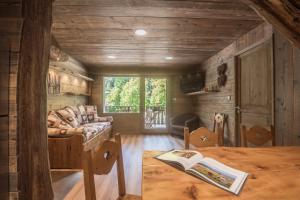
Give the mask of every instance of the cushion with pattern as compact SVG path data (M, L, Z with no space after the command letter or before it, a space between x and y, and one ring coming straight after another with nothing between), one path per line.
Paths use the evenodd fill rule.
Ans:
M74 128L76 128L80 126L80 124L77 120L74 113L71 113L64 109L59 109L61 110L57 110L56 113L69 124Z
M78 106L79 111L82 119L82 123L80 124L84 124L88 123L88 121L87 114L83 105L79 105L81 106Z
M77 106L68 106L64 109L70 112L73 112L75 115L75 117L80 124L82 124L82 118L79 110Z
M71 128L71 126L60 118L54 111L50 111L48 115L48 119L47 124L48 122L48 127L54 128L58 128L63 129Z
M96 122L95 118L96 120L98 117L97 113L97 109L96 106L88 105L89 106L85 106L85 108L88 120L89 123L94 122Z

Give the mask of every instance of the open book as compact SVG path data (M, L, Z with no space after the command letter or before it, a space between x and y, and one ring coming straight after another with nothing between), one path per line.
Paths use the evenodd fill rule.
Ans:
M248 175L247 173L234 169L219 162L211 158L204 158L201 153L196 151L186 150L173 150L162 154L156 157L158 159L168 163L183 170L188 173L193 175L217 186L223 189L238 195Z

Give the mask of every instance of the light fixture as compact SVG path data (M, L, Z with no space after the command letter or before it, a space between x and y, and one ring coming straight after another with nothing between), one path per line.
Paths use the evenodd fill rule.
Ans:
M108 55L110 56L107 56L107 58L112 59L116 59L116 56L112 55Z
M147 34L147 32L143 29L138 29L135 31L135 35L139 36L143 36Z
M173 57L172 56L168 56L164 58L167 60L173 60Z

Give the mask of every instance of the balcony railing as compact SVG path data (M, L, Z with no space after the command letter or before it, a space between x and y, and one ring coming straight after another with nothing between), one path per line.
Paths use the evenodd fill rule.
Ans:
M145 108L145 128L149 129L150 128L166 128L166 107L164 106L149 106Z
M104 108L106 113L139 113L139 106L105 106L105 108Z
M145 118L144 124L145 122L145 128L149 129L152 128L166 128L166 107L164 106L148 106L146 107L145 108L145 112L144 114ZM139 106L105 106L105 113L139 113Z

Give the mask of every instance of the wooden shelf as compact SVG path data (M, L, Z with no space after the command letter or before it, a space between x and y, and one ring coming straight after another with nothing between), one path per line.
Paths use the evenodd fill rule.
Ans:
M199 91L190 93L186 93L186 95L190 96L199 95L213 93L220 92L218 91L206 91L203 90Z

